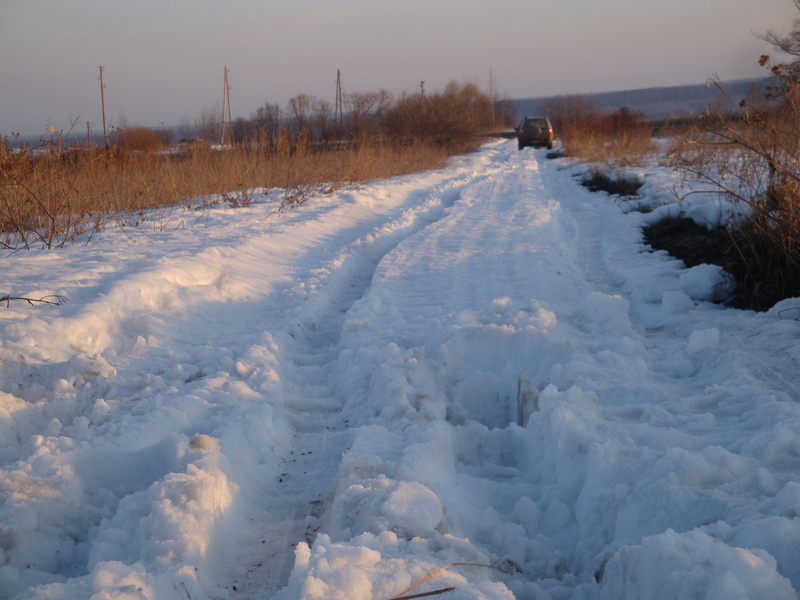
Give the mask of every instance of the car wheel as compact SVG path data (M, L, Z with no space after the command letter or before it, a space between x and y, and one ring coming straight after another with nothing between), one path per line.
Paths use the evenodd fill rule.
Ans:
M520 141L519 143L518 141L518 149L521 150L525 148L525 144Z

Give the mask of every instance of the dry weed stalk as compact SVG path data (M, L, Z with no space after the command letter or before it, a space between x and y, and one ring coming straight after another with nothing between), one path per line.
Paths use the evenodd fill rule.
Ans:
M408 594L422 585L441 572L456 566L477 567L497 570L503 573L509 574L509 572L493 564L491 565L476 563L457 562L440 567L428 573L425 577L392 598L392 600L397 600L423 596L421 595L408 596ZM440 590L434 593L441 593L452 590L452 588L445 588L444 590Z

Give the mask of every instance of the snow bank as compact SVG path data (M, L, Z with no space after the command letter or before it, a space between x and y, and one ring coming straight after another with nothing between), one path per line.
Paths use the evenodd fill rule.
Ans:
M755 549L751 551L741 548L732 548L701 531L695 530L681 535L669 529L665 533L645 538L641 545L621 548L606 566L601 599L636 598L648 598L654 600L704 598L711 600L743 600L752 598L795 599L796 595L789 580L776 573L776 560L763 550Z

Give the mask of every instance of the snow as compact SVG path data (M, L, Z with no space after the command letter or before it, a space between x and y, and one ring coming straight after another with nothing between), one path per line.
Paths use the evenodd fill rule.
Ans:
M720 265L700 264L689 269L679 277L680 289L693 300L701 300L717 302L723 302L729 299L733 291L728 277Z
M377 599L454 587L444 598L566 600L659 598L796 599L800 584L800 406L797 402L800 300L788 300L761 314L714 305L727 288L723 273L707 264L687 270L682 262L643 246L641 226L664 214L691 214L706 222L726 220L729 210L710 194L676 202L668 191L680 184L672 171L655 165L634 171L646 184L635 201L590 193L576 182L582 168L498 140L440 170L361 184L274 215L281 191L250 190L254 203L243 207L176 208L153 213L140 229L106 230L86 244L7 256L3 293L29 296L63 294L70 303L52 308L12 302L0 315L0 599Z

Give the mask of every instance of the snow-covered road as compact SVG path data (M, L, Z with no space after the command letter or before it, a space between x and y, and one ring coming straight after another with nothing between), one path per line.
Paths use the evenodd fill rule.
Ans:
M0 314L0 598L308 599L390 600L448 564L472 563L440 570L410 593L453 588L444 599L795 598L800 585L800 424L797 301L787 301L765 314L726 309L706 301L721 291L716 267L692 268L642 245L641 224L665 211L672 174L660 168L640 170L647 183L637 205L657 209L646 215L576 184L577 168L498 140L438 171L373 182L310 201L290 212L271 216L277 196L254 191L255 203L245 208L165 211L146 222L147 231L106 231L86 245L5 257L3 294L65 294L70 303L54 308L13 304ZM518 397L528 399L521 422Z

